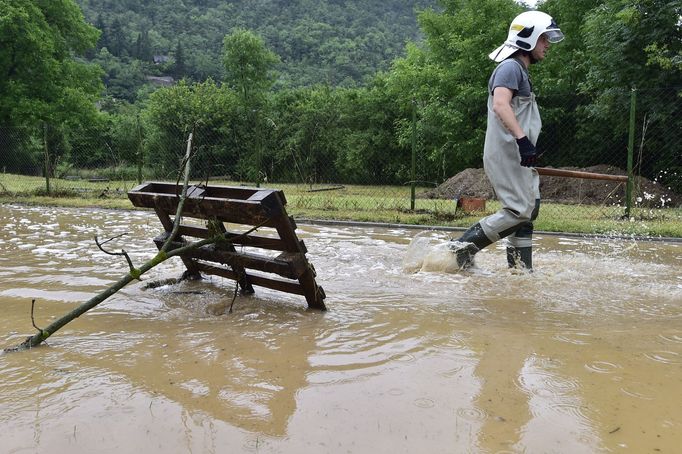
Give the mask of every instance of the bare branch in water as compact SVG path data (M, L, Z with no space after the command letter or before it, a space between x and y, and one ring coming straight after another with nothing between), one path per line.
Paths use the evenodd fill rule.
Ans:
M126 235L126 233L118 235L107 240L101 243L98 240L97 236L94 237L96 244L100 250L106 254L114 256L124 256L129 266L131 272L135 270L133 263L125 249L121 249L121 253L117 253L105 250L102 246L107 243L113 240L122 236Z

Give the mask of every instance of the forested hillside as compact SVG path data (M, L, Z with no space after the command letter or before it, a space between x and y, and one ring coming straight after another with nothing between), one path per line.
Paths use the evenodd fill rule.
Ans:
M525 9L514 0L439 0L433 9L425 8L414 18L413 8L426 5L424 0L410 2L362 0L351 1L265 1L169 0L154 2L126 0L80 0L87 17L72 0L0 0L0 42L11 43L0 48L0 161L5 171L66 177L77 167L147 178L166 178L175 169L189 130L195 130L196 146L203 151L199 175L228 175L240 181L250 181L401 185L411 181L439 183L465 168L480 166L486 123L487 82L494 65L487 54L505 40L510 19ZM638 148L633 163L637 172L682 193L682 101L682 6L665 0L545 0L539 6L556 18L567 38L550 48L547 59L529 69L542 111L543 126L538 145L545 165L583 167L602 164L625 168L628 149ZM148 84L148 76L173 76L175 81L165 88ZM171 58L154 64L154 56Z
M231 0L162 0L151 2L141 2L137 0L78 0L87 20L102 32L95 52L89 56L104 68L107 73L105 83L113 96L135 102L136 91L145 82L145 75L166 76L203 81L209 77L220 81L223 70L221 52L223 37L237 28L249 29L262 37L269 48L280 57L277 87L298 87L321 83L337 86L354 86L380 70L387 69L393 59L404 54L406 41L419 39L416 11L436 4L436 0Z

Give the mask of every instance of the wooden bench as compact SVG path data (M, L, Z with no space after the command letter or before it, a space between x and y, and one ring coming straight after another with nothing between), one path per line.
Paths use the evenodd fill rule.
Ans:
M201 273L225 277L238 282L241 292L245 294L254 293L253 285L304 296L309 308L326 310L324 290L315 282L316 272L305 256L307 250L302 240L297 238L295 221L285 211L286 200L282 190L212 185L194 185L189 188L182 212L182 224L170 250L181 247L194 240L186 238L203 239L221 235L216 243L193 250L181 256L189 276L200 277ZM153 208L165 230L154 241L159 249L172 231L181 188L174 183L156 182L145 182L129 191L128 196L135 207ZM275 229L277 236L267 236L228 230L225 223L251 227L269 227ZM203 226L191 225L185 222L191 218L204 220ZM266 251L280 251L277 255L268 255Z

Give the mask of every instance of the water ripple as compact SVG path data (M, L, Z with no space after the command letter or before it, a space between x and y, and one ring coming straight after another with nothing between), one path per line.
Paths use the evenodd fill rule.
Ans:
M682 344L682 334L659 334L660 338L667 342L672 343Z
M604 374L609 374L615 372L621 368L621 366L616 364L604 361L595 361L585 365L586 369L592 372Z
M651 360L659 363L668 364L682 364L682 359L679 353L671 351L656 351L654 352L649 352L644 354L645 357Z
M474 407L467 407L465 408L458 408L456 411L456 415L468 421L479 422L483 421L488 418L488 414L485 410Z
M655 392L651 386L644 383L638 382L630 382L621 388L621 392L626 395L637 399L646 400L654 400Z

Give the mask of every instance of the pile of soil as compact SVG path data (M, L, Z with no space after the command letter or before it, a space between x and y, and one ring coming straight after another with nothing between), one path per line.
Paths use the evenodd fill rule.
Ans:
M604 205L621 205L625 203L625 183L600 180L593 180L548 176L540 176L540 190L543 201L573 204ZM418 195L419 198L438 199L451 199L463 196L478 197L490 200L495 198L494 191L482 169L466 169L446 181L438 187ZM642 177L635 177L634 192L634 198L641 198L636 205L651 207L677 207L682 206L682 195L673 192L658 183ZM561 169L616 175L626 175L625 171L616 167L604 165L597 165L585 168L569 167L561 167Z

